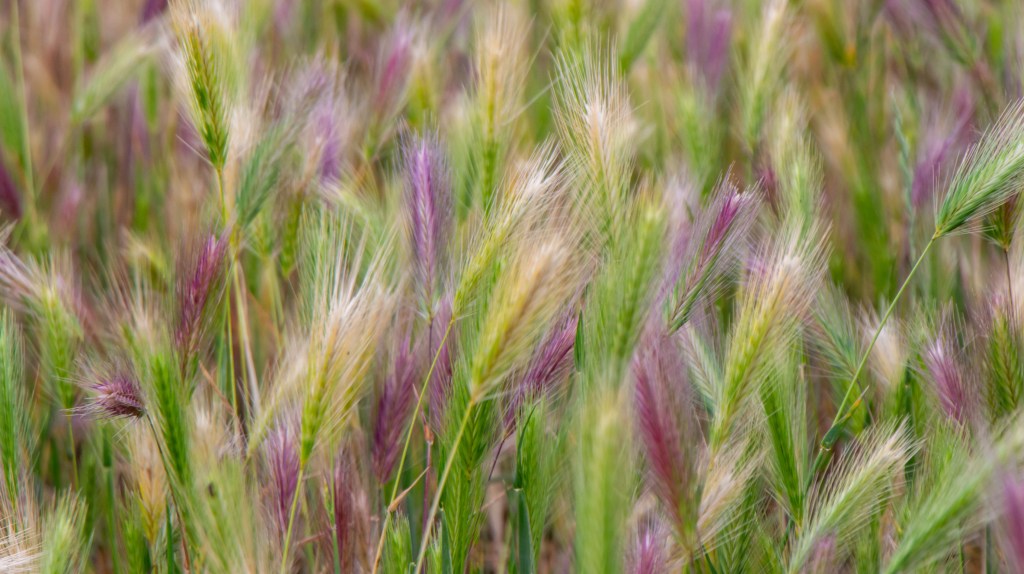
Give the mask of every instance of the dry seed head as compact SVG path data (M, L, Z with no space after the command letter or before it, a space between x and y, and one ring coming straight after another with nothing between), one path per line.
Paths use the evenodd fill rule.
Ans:
M580 270L574 259L572 238L556 237L537 246L522 245L507 275L501 279L488 317L482 330L480 345L474 357L471 378L471 394L475 400L480 398L513 368L522 362L540 339L551 318L556 317L579 286Z
M481 118L485 135L488 139L503 131L519 112L522 92L525 85L529 62L526 51L526 44L529 37L529 29L520 13L511 5L502 5L495 13L485 18L476 33L476 54L475 67Z
M140 510L144 534L151 543L155 541L164 521L167 497L167 479L158 447L149 428L144 425L133 425L127 428L127 455L125 459L131 484Z
M806 233L793 228L782 231L756 259L741 294L738 315L729 344L722 386L719 390L718 406L711 434L712 450L719 448L728 437L737 409L762 378L757 375L763 354L772 350L785 349L797 332L795 327L808 313L823 279L825 255L821 232L813 227Z

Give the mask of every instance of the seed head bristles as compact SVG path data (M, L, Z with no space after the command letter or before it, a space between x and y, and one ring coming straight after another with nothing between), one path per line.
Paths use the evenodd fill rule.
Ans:
M729 341L722 387L717 390L716 409L709 438L712 452L716 452L729 437L734 419L743 401L754 391L761 378L758 374L764 354L783 349L792 341L799 323L810 310L823 276L825 255L821 239L824 234L813 228L807 233L790 230L781 231L755 260L741 293L737 318Z
M87 544L92 534L86 531L86 503L70 491L60 495L54 503L45 511L42 521L42 538L41 542L42 554L40 558L40 572L49 573L76 572L83 569Z
M212 235L207 236L194 246L182 265L175 286L178 314L177 326L174 332L174 341L181 365L183 377L189 378L202 342L209 327L210 315L218 306L222 285L225 278L229 246L228 233L218 238Z
M837 381L848 381L856 370L858 361L862 352L861 338L857 330L857 323L848 300L840 287L830 282L819 295L814 309L815 317L811 332L814 347L823 357L829 375Z
M683 260L684 267L669 320L670 330L675 331L688 321L694 309L701 301L714 299L719 292L723 279L738 261L756 214L759 203L758 193L753 189L742 193L723 180L713 202L702 212L692 233Z
M541 343L525 371L519 376L514 388L512 396L506 408L505 421L506 428L512 429L520 407L556 393L559 387L569 376L572 370L572 352L576 337L579 318L578 311L571 307L564 315L564 319L557 321Z
M463 405L463 413L449 413L460 420L449 450L425 524L432 525L438 510L447 479L458 456L467 425L496 387L516 368L522 366L542 336L550 318L563 312L571 296L578 292L583 275L578 253L579 239L571 230L552 231L554 237L538 245L523 243L499 278L481 325L476 346L469 359L467 388L455 390ZM429 534L421 543L417 564L422 565L429 543Z
M810 141L802 136L808 132L808 123L804 104L795 90L787 89L779 98L774 108L774 115L769 124L770 140L767 144L775 186L774 210L784 224L806 230L817 218L821 210L821 193L823 185L823 176L821 163Z
M679 540L688 541L694 537L695 518L692 514L696 500L696 453L687 453L685 449L695 449L700 442L699 430L695 424L696 412L691 401L681 353L673 340L652 327L646 332L634 358L632 372L635 385L633 402L637 431L647 463L648 480L654 493L666 507L667 514L671 518Z
M368 505L357 465L348 452L344 451L336 456L330 483L329 531L328 535L331 554L335 552L343 571L357 571L368 563L366 554L369 548L369 531L370 517Z
M971 221L975 221L989 214L1016 194L1024 183L1024 100L1019 100L1007 107L993 125L987 129L978 142L964 155L952 177L946 194L936 212L935 238L955 232Z
M377 129L388 129L387 123L400 110L405 101L412 66L416 50L421 49L423 30L403 12L396 19L389 33L382 41L375 75L374 96L371 103L376 116Z
M7 225L0 228L0 294L6 304L12 308L23 312L31 309L33 299L38 299L42 297L48 281L45 271L38 262L30 260L24 260L13 252L7 245L14 225Z
M17 508L17 501L22 495L23 473L28 463L26 458L34 449L34 443L30 429L29 405L25 391L24 370L24 354L21 333L11 313L3 308L0 312L0 465L2 465L3 479L0 484L5 495L12 497L12 507ZM6 497L0 497L0 504L7 502Z
M786 33L791 17L785 0L769 0L763 7L760 23L749 43L745 60L740 66L739 94L740 122L742 133L742 142L746 147L748 153L752 153L760 140L762 127L769 107L788 61L791 48L787 40Z
M689 551L691 556L710 552L727 542L742 525L743 515L739 510L762 462L761 454L756 450L761 447L748 437L746 441L733 441L718 454L707 454L701 458L702 466L697 470L702 479L696 527L696 541L686 541L692 547Z
M807 516L811 517L795 543L789 561L788 572L801 572L807 563L813 559L818 544L830 538L839 559L859 533L897 492L896 482L908 461L918 448L903 423L897 426L883 425L868 431L854 448L845 452L836 463L837 467L812 494L808 501Z
M127 465L127 478L140 515L141 528L146 539L151 542L155 540L164 523L168 497L167 478L157 442L157 437L146 427L142 425L128 426L125 458Z
M544 144L528 160L512 168L503 186L505 195L498 199L499 204L483 225L483 231L473 240L468 260L463 264L452 302L453 313L457 316L465 311L482 277L491 270L503 253L512 237L518 230L531 228L535 222L546 215L548 206L559 198L565 185L564 166L557 160L553 144Z
M623 566L622 561L628 540L626 524L632 504L632 492L634 488L634 446L631 440L630 424L626 419L629 401L627 394L628 385L591 384L597 390L586 395L575 425L578 434L574 474L575 546L578 572L620 572Z
M446 254L444 250L448 243L449 226L451 219L451 191L447 166L438 142L431 136L409 138L404 147L405 172L407 180L405 202L408 213L407 227L411 242L412 263L417 280L416 288L422 298L421 303L424 308L432 309L435 303L434 299L439 288L437 284Z
M602 244L607 243L620 232L623 225L634 160L633 151L638 129L629 100L628 90L608 55L609 50L599 46L588 46L581 51L565 50L558 54L556 123L572 177L577 183L578 201L583 211L596 219L597 240Z
M0 480L0 570L14 574L33 574L39 571L39 562L42 555L40 521L33 496L23 497L8 489L6 482Z
M88 388L91 395L81 410L91 415L110 419L138 419L145 415L145 406L140 386L133 373L123 368L111 371L111 372L92 383Z
M526 55L526 45L530 30L513 6L502 4L496 11L483 19L475 34L476 51L474 64L475 80L475 108L474 112L479 129L479 147L473 154L481 201L486 212L492 208L495 191L494 186L498 180L509 146L513 121L520 111L523 90L526 84L529 61Z
M657 574L670 571L669 563L670 549L668 535L665 528L654 518L640 525L633 537L631 546L628 550L626 571L630 574Z
M910 354L910 349L902 323L897 320L891 320L884 325L879 326L879 319L876 314L870 313L864 317L861 322L863 335L865 339L875 332L879 332L877 343L873 349L870 358L872 370L875 374L876 378L883 386L882 391L890 391L899 387L903 382ZM846 377L852 374L852 370Z
M456 338L449 332L455 329L452 311L452 301L449 296L442 299L432 325L429 339L432 346L429 350L428 356L436 357L433 371L426 382L428 386L429 404L428 420L432 428L439 429L443 426L452 389L455 351L454 347Z
M943 322L933 340L928 343L922 354L922 358L942 409L947 416L961 424L966 424L973 421L978 413L979 405L975 404L974 398L977 392L977 387L970 374L973 370L964 364L966 356L957 341L957 333L963 333L962 323L955 319L946 318Z
M936 425L927 438L934 452L928 455L925 467L917 473L921 478L917 494L909 504L896 546L882 571L886 574L893 574L927 566L946 557L952 544L987 523L994 516L983 506L983 496L999 466L1016 457L1024 445L1024 434L1018 417L1014 415L1004 428L995 430L993 444L984 452L971 453L965 427L946 424Z
M726 6L720 7L715 0L687 0L686 17L687 21L686 50L687 63L697 83L712 96L718 95L721 78L729 61L733 17L732 9Z
M176 75L179 87L186 96L188 111L206 149L209 161L219 173L223 169L228 157L229 139L228 122L233 112L229 100L227 51L228 31L225 25L202 0L175 0L171 5L173 28L178 41L177 65L181 71Z
M353 276L341 270L333 277L336 281L331 298L313 320L309 339L305 392L302 414L300 460L304 468L322 434L329 435L340 428L365 388L365 375L373 357L377 342L390 313L391 296L382 284L378 274L380 269L371 269L361 285L357 285ZM338 253L338 265L342 264L342 254Z
M279 534L283 537L287 531L290 507L298 486L299 465L297 425L283 416L281 422L268 436L263 444L271 482L271 495L270 510Z
M583 275L578 256L574 251L577 245L573 237L556 237L537 246L523 246L512 262L507 276L499 281L489 313L481 329L479 345L473 356L471 371L471 402L480 400L533 350L551 318L563 312L569 299L577 290Z

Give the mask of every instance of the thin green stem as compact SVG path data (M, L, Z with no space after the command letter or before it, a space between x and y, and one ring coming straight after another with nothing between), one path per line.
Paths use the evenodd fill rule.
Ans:
M385 516L376 553L372 570L373 574L377 573L383 553L387 530L395 501L399 492L400 480L407 456L413 432L427 392L427 387L435 369L441 352L446 342L455 321L454 312L447 325L443 336L439 343L429 369L423 382L420 387L418 400L411 417L398 467L395 475L396 477L388 505L385 509Z
M293 496L290 507L289 518L285 541L282 553L281 573L285 574L287 571L290 544L292 536L296 511L305 471L305 465L300 466L297 482L297 487Z
M847 387L845 394L832 423L821 442L811 472L808 476L808 489L815 476L827 462L829 453L837 440L851 415L856 402L853 406L848 406L853 395L854 388L858 388L858 380L886 323L892 314L902 295L939 235L935 233L926 245L882 317Z
M474 407L476 401L472 398L467 406L453 443L435 492L429 513L425 521L425 527L415 567L413 573L417 574L421 572L427 549L433 529L432 525L439 507L442 494L459 448L460 443Z

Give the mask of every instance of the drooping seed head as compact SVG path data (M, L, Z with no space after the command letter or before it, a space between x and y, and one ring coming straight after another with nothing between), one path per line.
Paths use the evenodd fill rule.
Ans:
M1019 100L1009 106L964 157L955 171L946 194L937 211L935 237L946 235L959 229L969 222L985 216L1016 195L1024 183L1024 100Z
M87 411L103 417L112 419L125 418L134 419L142 417L145 413L145 406L140 387L133 374L125 372L116 372L92 385L90 389L93 395L87 406Z

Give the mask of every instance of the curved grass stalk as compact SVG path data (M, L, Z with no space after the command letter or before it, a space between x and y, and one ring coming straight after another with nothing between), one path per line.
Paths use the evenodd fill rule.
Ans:
M913 266L882 317L847 387L846 391L830 427L820 443L811 472L808 476L808 483L805 489L810 487L814 477L827 463L833 447L840 436L855 407L859 404L859 398L853 404L849 405L854 389L862 372L883 329L917 270L940 235L937 231L926 245Z

